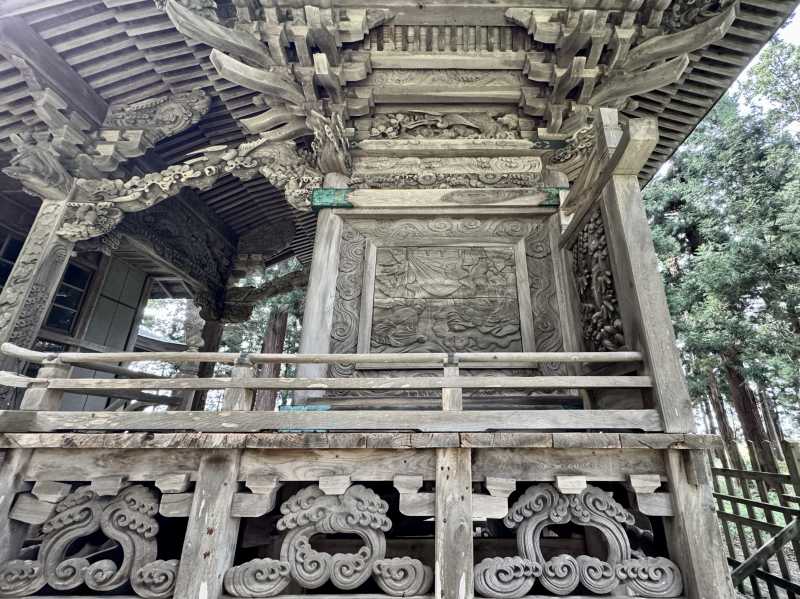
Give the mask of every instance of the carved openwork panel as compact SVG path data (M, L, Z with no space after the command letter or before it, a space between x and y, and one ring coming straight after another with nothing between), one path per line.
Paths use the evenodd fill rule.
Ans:
M151 599L171 597L180 561L176 559L159 559L159 492L142 484L124 485L110 490L94 485L73 486L64 483L48 482L41 489L38 483L33 492L17 495L10 517L29 524L41 524L38 551L29 557L30 547L26 547L22 556L0 565L0 597L27 597L43 590L80 592L90 594L129 588L138 596Z
M627 348L611 264L609 253L608 242L601 212L598 207L592 214L579 234L572 249L573 263L573 271L577 288L581 323L584 342L588 350L597 351L619 351Z
M631 539L638 539L653 534L639 528L633 514L615 500L613 494L590 484L577 494L564 494L549 482L530 486L510 508L502 523L508 528L515 531L518 556L485 558L475 566L475 590L479 596L503 599L516 599L529 594L536 584L546 592L561 596L567 596L582 590L599 595L614 593L642 597L677 597L683 592L682 576L676 564L664 557L649 557L639 548L632 548ZM604 556L562 552L545 557L543 542L547 528L569 524L597 531L604 544Z
M339 253L339 263L330 350L337 353L429 352L475 351L480 352L559 351L562 344L547 221L548 215L532 214L516 217L485 214L426 217L391 217L377 218L345 213ZM333 376L351 376L356 370L354 366L338 365L330 369ZM558 366L543 365L542 370L558 372Z
M233 566L226 572L224 580L226 593L234 597L273 597L281 594L292 584L311 591L327 585L344 592L360 590L364 585L375 586L386 595L399 597L422 595L430 590L433 580L433 569L416 558L405 556L387 558L387 533L394 525L388 516L389 504L371 489L359 484L350 485L348 480L344 488L322 487L322 483L305 486L282 503L275 530L282 538L278 557L258 558ZM315 547L316 540L329 535L356 537L356 551L328 553Z

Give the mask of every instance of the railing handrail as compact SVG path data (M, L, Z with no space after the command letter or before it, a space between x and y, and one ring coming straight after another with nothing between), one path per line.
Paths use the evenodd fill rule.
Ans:
M184 363L214 362L232 364L244 359L253 364L268 363L323 364L347 363L352 364L382 364L391 365L408 364L440 368L444 365L455 364L463 365L481 363L527 364L546 363L596 363L639 362L643 360L641 352L628 351L612 352L476 352L436 353L323 354L285 354L214 352L114 352L100 353L78 352L41 352L24 348L8 342L0 345L0 354L34 363L58 360L63 364L78 365L126 362L158 361Z

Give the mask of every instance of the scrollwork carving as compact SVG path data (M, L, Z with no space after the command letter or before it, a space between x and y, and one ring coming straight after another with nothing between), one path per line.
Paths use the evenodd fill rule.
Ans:
M84 584L92 590L110 591L129 583L137 594L148 599L159 599L171 596L179 563L175 560L168 561L156 560L158 525L154 517L158 510L158 501L152 490L141 485L133 485L122 490L115 498L98 497L88 486L79 487L56 505L53 515L42 526L42 542L36 560L13 560L0 566L0 597L21 597L33 594L47 586L57 591L68 591ZM122 553L121 565L108 558L91 563L88 557L68 555L77 543L98 531L117 543Z
M357 589L372 576L383 591L392 596L418 595L428 591L432 582L432 570L415 559L406 557L385 559L386 545L385 532L391 528L392 522L386 515L389 505L373 491L361 485L350 486L342 495L325 495L317 484L303 488L280 507L282 516L277 524L277 530L286 532L281 547L279 559L258 559L230 568L224 577L226 591L234 597L270 597L279 595L292 579L305 589L316 589L329 582L342 591ZM364 544L357 552L330 554L316 550L311 543L316 534L350 534L359 537Z
M116 104L109 106L103 125L103 129L129 129L146 130L151 132L151 142L153 143L181 132L199 121L201 117L207 113L210 106L210 97L202 90L196 90L143 100L130 104Z
M475 567L475 590L480 596L507 599L516 599L528 593L536 578L550 592L558 596L570 595L580 584L592 593L607 594L624 585L631 594L643 597L676 597L682 592L682 580L677 565L665 558L644 557L635 560L626 530L634 525L633 515L617 502L610 493L590 485L577 495L564 495L548 482L529 487L511 507L504 521L506 527L516 530L519 557L485 559ZM606 541L607 549L605 561L593 556L560 554L545 561L541 548L542 533L550 526L569 523L593 527L601 532Z
M433 583L433 572L431 568L422 564L419 560L408 557L399 557L397 558L377 560L373 567L373 575L379 587L389 595L402 597L426 594Z
M236 597L271 597L280 593L288 584L290 580L289 573L289 564L284 561L267 558L252 560L244 564L230 568L224 576L224 584L227 592Z
M617 566L616 571L618 578L627 584L632 591L645 597L677 597L683 592L683 583L680 571L673 562L665 558L644 557L644 558L627 560Z
M113 229L122 219L124 213L111 202L84 203L78 202L69 202L67 205L69 210L57 234L69 241L76 242L111 233Z
M179 560L155 560L135 570L131 579L131 584L136 594L146 599L162 599L172 596L174 590L179 564Z
M425 138L466 139L519 139L519 117L512 113L498 114L494 116L484 113L448 113L418 110L375 115L370 132L370 137L388 139Z
M501 599L518 599L528 594L537 578L542 572L542 566L520 556L500 558L486 558L475 566L475 590L480 596Z

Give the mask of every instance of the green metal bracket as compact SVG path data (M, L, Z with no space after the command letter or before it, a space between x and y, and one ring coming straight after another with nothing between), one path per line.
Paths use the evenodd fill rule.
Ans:
M348 194L353 190L345 188L319 188L313 190L311 200L312 210L317 211L326 208L352 208L353 206L348 200Z
M563 191L559 188L547 187L549 188L544 188L544 192L548 198L540 206L547 207L553 207L558 208L560 205L560 192Z

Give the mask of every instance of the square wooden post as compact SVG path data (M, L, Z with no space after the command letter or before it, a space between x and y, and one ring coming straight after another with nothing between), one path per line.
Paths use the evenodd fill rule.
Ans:
M716 505L710 488L711 474L706 450L666 450L665 457L675 516L664 519L670 556L680 567L684 582L684 594L687 599L736 599L716 514Z
M238 489L238 475L241 451L220 451L206 453L201 460L182 552L174 596L189 599L217 599L222 595L224 575L233 563L238 537L240 519L231 516L232 500Z
M436 455L435 551L435 595L437 599L471 599L474 595L473 567L472 490L471 450L467 448L438 448ZM460 411L462 407L462 388L444 388L442 392L442 406L444 411ZM459 376L459 370L457 366L445 366L444 377Z

